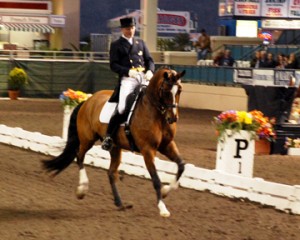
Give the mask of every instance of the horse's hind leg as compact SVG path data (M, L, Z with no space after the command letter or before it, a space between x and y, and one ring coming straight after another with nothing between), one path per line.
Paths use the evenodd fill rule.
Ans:
M119 210L123 210L127 208L131 208L132 206L131 204L125 205L123 204L116 185L116 181L117 181L119 177L118 172L118 168L120 164L121 160L121 149L118 147L114 146L110 152L111 160L110 166L108 172L109 181L110 183L114 199L114 203L118 208Z
M79 150L77 154L77 164L79 168L79 184L76 191L76 195L78 199L83 199L86 194L87 194L89 187L89 181L84 165L84 158L87 151L93 146L94 142L88 142L90 143L83 145L84 144L80 144Z
M163 198L164 197L166 197L171 190L176 189L178 188L179 184L179 180L181 176L184 171L184 162L180 155L176 145L174 141L171 141L165 148L161 149L160 148L160 152L170 159L172 161L176 163L178 167L176 178L168 185L163 186L161 190Z

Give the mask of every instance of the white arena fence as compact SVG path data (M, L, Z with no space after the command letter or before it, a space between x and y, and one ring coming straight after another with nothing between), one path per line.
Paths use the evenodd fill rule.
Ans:
M283 211L287 213L300 214L300 185L289 185L265 181L264 179L259 178L243 177L238 175L230 174L215 170L210 170L197 167L191 164L186 164L186 168L180 180L181 187L193 189L201 191L210 191L211 193L232 198L236 198L247 199L251 201L259 203L263 205L272 206L279 210ZM0 125L0 142L6 144L29 150L47 155L56 156L61 153L65 145L65 141L61 137L44 135L38 132L31 132L18 128L12 128L5 125ZM123 152L122 161L119 169L128 174L150 179L150 176L145 166L142 156L128 152ZM105 169L108 169L110 162L109 154L98 146L94 146L87 154L85 160L86 164ZM167 183L174 179L178 167L175 163L162 160L156 158L155 162L159 176L163 182Z

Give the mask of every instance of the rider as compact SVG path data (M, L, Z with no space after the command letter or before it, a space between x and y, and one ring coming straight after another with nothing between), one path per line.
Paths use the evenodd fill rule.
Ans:
M107 129L106 136L102 144L102 149L109 151L112 147L113 143L113 138L118 129L120 124L126 120L124 115L127 96L134 91L135 87L140 84L138 79L141 75L148 81L152 78L155 67L154 62L143 40L134 38L136 28L135 23L135 18L130 17L121 18L120 20L122 36L117 40L111 43L110 50L110 68L119 75L119 83L112 97L109 101L117 101L118 105L114 114L111 118Z

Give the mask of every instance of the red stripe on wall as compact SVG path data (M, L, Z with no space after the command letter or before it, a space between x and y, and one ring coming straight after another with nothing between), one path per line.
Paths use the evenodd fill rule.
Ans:
M6 9L25 9L42 10L48 10L48 4L46 3L22 3L4 2L0 2L0 10L1 8Z

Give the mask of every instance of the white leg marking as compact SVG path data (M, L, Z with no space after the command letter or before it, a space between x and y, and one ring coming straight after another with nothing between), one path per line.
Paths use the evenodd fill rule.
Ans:
M179 183L175 178L170 184L171 189L175 190L178 189L179 185Z
M179 186L179 182L174 179L169 185L165 185L161 188L161 192L163 197L166 197L171 190L176 190Z
M80 169L79 174L79 185L87 184L88 186L89 180L87 176L87 174L85 168L81 168L83 169Z
M161 199L158 204L159 212L160 210L160 215L163 217L169 217L170 215L170 213L167 209L163 201Z
M85 168L81 169L80 168L79 175L79 185L78 185L76 193L77 197L77 198L81 199L84 198L84 197L88 191L89 187L89 182Z

